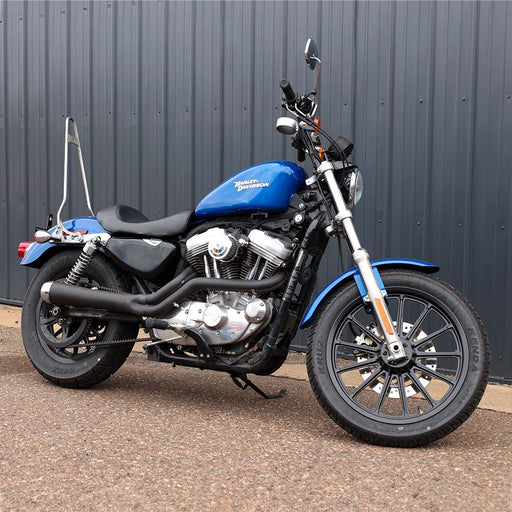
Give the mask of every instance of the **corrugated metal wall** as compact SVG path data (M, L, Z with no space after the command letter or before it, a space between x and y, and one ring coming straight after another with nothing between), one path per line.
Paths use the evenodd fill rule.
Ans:
M353 139L356 145L355 158L365 172L366 188L364 202L354 211L362 239L374 258L396 256L420 258L441 264L441 274L471 298L484 320L491 338L494 376L512 378L512 225L510 199L512 188L512 4L508 2L98 2L18 2L1 0L0 7L0 263L0 297L4 300L21 300L30 274L18 266L17 243L30 237L35 224L42 224L49 210L55 213L61 198L64 117L71 113L78 121L95 210L117 202L133 205L152 218L192 207L206 193L237 170L264 160L294 158L287 139L273 130L276 117L281 114L279 80L286 76L299 91L313 86L313 74L305 67L302 51L308 34L318 40L324 61L320 92L323 127ZM340 271L333 246L321 271L320 284L326 283ZM75 179L68 216L85 212L80 185Z

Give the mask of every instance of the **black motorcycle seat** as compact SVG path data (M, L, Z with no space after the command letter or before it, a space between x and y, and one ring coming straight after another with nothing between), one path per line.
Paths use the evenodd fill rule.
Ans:
M124 205L116 205L99 211L96 216L98 221L105 230L115 235L135 235L139 236L163 238L176 236L184 232L187 228L193 213L191 210L186 210L171 216L157 220L151 221L142 213L134 208Z

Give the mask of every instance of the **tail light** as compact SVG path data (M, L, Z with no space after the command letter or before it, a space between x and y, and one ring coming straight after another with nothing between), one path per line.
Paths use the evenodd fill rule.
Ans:
M27 249L33 243L31 242L20 242L18 248L18 256L21 258L23 258Z

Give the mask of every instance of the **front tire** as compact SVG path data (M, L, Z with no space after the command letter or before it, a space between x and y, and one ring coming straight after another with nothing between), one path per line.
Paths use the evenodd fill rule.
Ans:
M471 414L481 399L487 383L490 361L487 337L481 321L467 300L449 285L437 279L418 272L399 270L387 270L380 273L388 294L387 303L393 320L408 354L408 358L401 362L388 361L386 349L370 308L364 305L354 282L347 283L334 294L318 314L309 336L307 358L308 375L318 401L330 417L339 425L352 434L368 442L381 445L410 447L422 445L439 439L460 426Z
M41 268L27 289L22 312L22 336L26 352L36 370L48 380L60 386L71 388L89 388L105 380L120 368L132 350L133 343L129 343L106 347L67 348L59 345L65 345L65 340L74 344L84 344L88 341L109 341L121 339L133 339L137 337L138 325L116 321L101 321L97 319L78 319L54 318L51 314L52 306L41 300L40 291L42 283L64 279L80 254L79 250L70 250L59 253L47 261ZM98 254L94 257L81 280L80 284L99 285L118 291L130 291L129 283L125 275L103 256Z

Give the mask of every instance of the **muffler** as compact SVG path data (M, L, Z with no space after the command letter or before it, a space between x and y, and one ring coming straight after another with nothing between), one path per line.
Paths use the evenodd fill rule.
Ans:
M52 281L44 283L41 288L41 299L47 303L62 306L74 306L105 310L110 313L126 313L141 317L157 317L172 310L175 303L179 303L189 295L204 290L219 290L241 292L268 292L278 289L286 283L286 274L281 271L268 278L257 280L229 279L218 279L198 277L191 279L183 284L175 291L168 294L155 304L155 297L159 292L152 294L139 294L121 293L99 290Z

